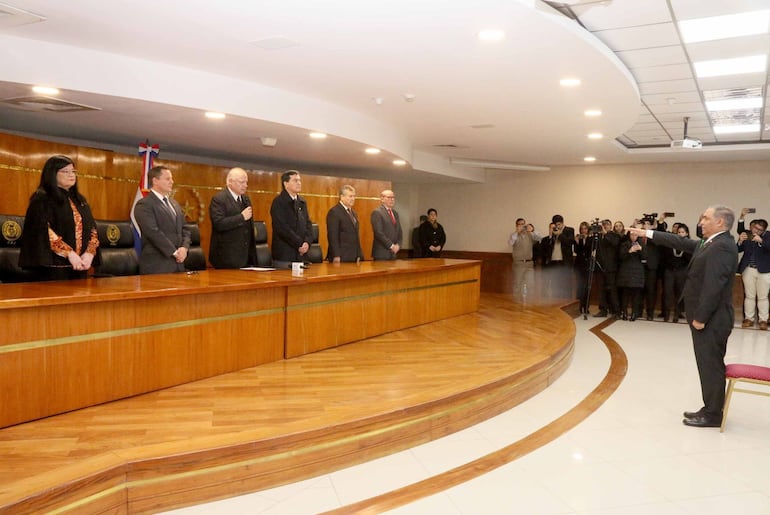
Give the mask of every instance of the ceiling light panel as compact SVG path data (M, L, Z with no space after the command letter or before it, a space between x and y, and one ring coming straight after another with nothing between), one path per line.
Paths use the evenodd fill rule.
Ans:
M693 65L698 78L745 74L746 73L752 73L765 72L766 68L767 55L755 55L744 57L695 62Z
M679 21L679 26L683 41L688 44L706 41L716 40L767 33L770 27L770 10L762 10L749 12Z
M760 97L752 97L748 98L739 98L718 100L706 101L706 108L709 112L718 111L743 110L748 109L758 109L762 107L763 103L763 99Z

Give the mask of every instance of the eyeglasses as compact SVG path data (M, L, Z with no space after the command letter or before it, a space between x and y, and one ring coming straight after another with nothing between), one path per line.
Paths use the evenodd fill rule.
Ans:
M60 170L59 169L58 173L67 174L76 175L78 174L78 170L74 169L70 170L62 170L64 169Z

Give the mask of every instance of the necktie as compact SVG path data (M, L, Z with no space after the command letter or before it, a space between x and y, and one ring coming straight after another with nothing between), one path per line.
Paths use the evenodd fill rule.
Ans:
M237 202L240 208L243 209L245 206L245 204L242 196L238 196L237 198Z
M394 225L396 225L396 220L393 213L391 209L387 208L387 210L393 224Z
M171 215L171 216L175 218L176 217L176 213L170 203L167 197L163 197L163 203L166 208Z
M346 208L347 213L349 216L354 226L356 225L357 221L352 209Z

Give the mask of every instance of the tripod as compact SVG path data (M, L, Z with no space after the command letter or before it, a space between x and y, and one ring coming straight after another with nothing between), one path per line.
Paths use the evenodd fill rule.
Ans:
M584 300L586 308L583 314L584 320L587 320L589 310L588 309L590 302L590 297L593 279L593 274L596 267L599 267L600 271L603 271L601 264L597 262L596 255L599 239L599 233L595 232L591 234L591 246L588 267L588 271L586 291Z

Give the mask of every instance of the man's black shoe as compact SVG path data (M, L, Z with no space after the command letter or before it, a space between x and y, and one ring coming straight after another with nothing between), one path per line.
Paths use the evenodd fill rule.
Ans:
M602 317L606 317L608 314L607 310L601 310L599 311L592 316L597 318Z
M721 417L715 417L704 414L700 414L692 418L684 418L682 422L685 425L695 427L720 427L722 422Z
M648 314L646 318L647 321L652 321L654 320L653 316Z
M687 411L683 413L684 418L688 419L692 419L704 414L705 412L705 407L703 407L697 411L687 412Z

